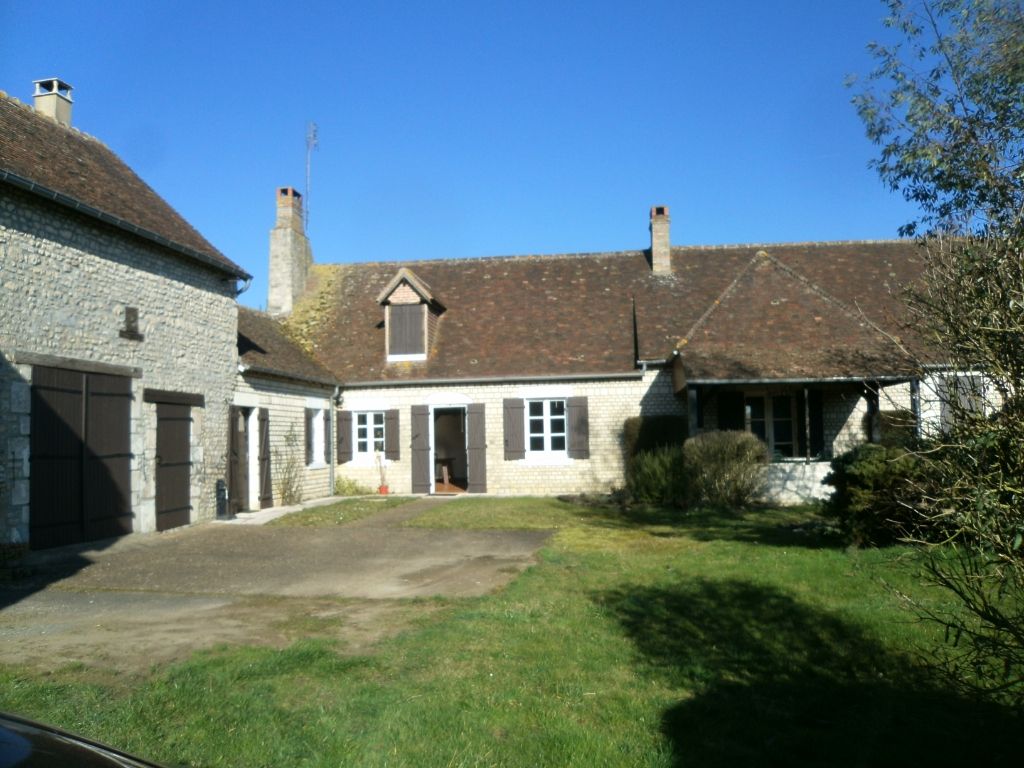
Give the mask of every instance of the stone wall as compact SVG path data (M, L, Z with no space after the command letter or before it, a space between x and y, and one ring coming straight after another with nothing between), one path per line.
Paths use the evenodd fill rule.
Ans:
M333 469L325 462L317 460L308 467L305 463L305 409L310 408L325 409L332 414L331 421L332 428L326 438L333 441L335 420L331 405L332 389L250 374L239 375L233 404L248 409L249 457L249 495L250 509L259 509L258 486L258 408L268 409L271 456L271 476L275 507L281 505L281 477L290 471L298 471L302 501L333 495L331 478Z
M131 499L135 531L155 529L155 406L143 402L143 388L203 394L206 408L193 408L192 440L194 521L212 518L216 511L215 483L225 474L227 409L237 368L235 280L149 242L10 187L0 186L0 444L4 463L0 475L0 541L26 542L29 529L29 386L32 366L12 363L23 352L139 369L142 376L133 379ZM122 337L126 307L137 307L141 341Z
M685 415L685 402L673 394L671 372L666 369L651 369L640 378L624 378L616 380L453 385L432 387L399 387L368 389L351 389L343 392L342 409L354 411L399 410L400 458L387 466L387 479L392 492L411 493L411 405L458 406L480 403L485 405L487 492L498 494L552 494L607 491L624 483L621 434L625 418L641 415ZM506 461L504 457L503 399L565 398L585 396L588 400L590 458L542 462L530 459ZM371 487L379 485L378 468L367 458L338 465L337 473Z

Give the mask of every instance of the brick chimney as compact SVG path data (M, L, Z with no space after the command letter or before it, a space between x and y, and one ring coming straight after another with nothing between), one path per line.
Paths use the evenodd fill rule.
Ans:
M672 274L672 269L670 251L670 223L669 208L665 206L652 206L650 210L650 223L651 245L650 249L651 269L654 274Z
M310 243L305 233L301 193L290 187L281 187L276 192L277 209L275 226L270 232L269 284L267 310L271 315L285 315L291 312L294 304L304 291L312 258Z
M56 77L33 81L35 86L34 97L34 108L37 113L47 116L65 126L71 126L71 119L72 101L71 96L72 86Z

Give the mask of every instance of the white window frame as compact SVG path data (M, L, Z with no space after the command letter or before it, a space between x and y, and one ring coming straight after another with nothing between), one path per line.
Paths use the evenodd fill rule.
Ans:
M568 463L568 397L525 398L524 409L524 436L526 460L535 463ZM543 431L539 433L531 433L531 421L541 423ZM534 437L541 437L544 446L539 449L533 448L532 443ZM551 414L552 403L561 403L562 410L561 414ZM539 416L531 414L531 406L535 404L541 404L542 412ZM556 418L562 420L562 432L553 431L553 422ZM552 442L561 437L563 448L552 448Z
M384 456L386 445L386 414L384 409L378 410L368 410L354 411L352 418L352 454L353 462L364 464L372 464L376 455ZM359 421L360 417L366 417L366 424L362 426L367 430L366 437L362 439L367 445L363 451L359 447L360 439L359 434L360 426ZM381 436L379 440L380 448L376 446L378 439L372 437L371 431L375 425L373 421L376 416L380 417Z
M311 422L312 432L312 462L306 465L309 468L322 468L328 466L326 455L327 444L326 443L324 425L324 413L326 409L307 407L306 412L312 412Z

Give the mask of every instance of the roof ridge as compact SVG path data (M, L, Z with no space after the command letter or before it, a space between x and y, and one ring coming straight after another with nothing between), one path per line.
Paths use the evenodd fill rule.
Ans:
M819 240L799 241L758 242L723 244L700 244L672 245L670 249L674 251L697 250L737 250L755 248L824 246L859 245L876 245L897 244L912 245L916 242L911 238L869 238L862 239Z
M643 249L615 251L538 254L489 255L477 256L444 257L429 259L398 259L382 261L358 261L325 263L321 266L355 267L378 266L440 264L449 264L463 262L478 263L482 261L520 261L545 259L562 260L609 257L621 257L642 255L647 252Z

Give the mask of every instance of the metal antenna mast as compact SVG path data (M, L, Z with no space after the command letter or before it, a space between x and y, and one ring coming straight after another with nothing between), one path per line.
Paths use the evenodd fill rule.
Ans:
M319 145L318 138L318 129L315 122L311 121L307 123L306 136L306 171L304 217L304 226L308 233L310 214L310 187L311 165L311 155L313 151L317 149Z

